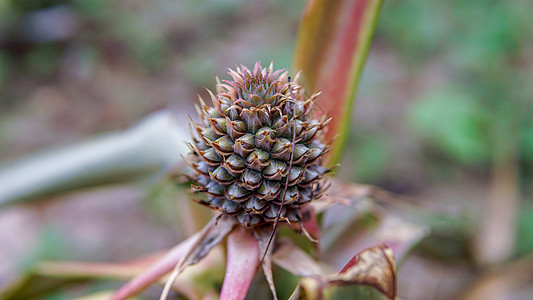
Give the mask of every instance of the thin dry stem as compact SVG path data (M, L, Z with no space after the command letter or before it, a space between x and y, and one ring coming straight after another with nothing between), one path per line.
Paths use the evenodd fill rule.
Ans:
M296 101L293 94L290 75L288 79L289 90L291 98L294 104L293 107L293 134L291 146L291 151L290 155L289 166L286 181L284 187L284 191L282 197L281 205L276 218L273 226L273 230L268 242L264 253L261 260L261 264L263 264L265 256L266 256L271 243L276 232L279 221L285 201L286 194L287 192L290 175L292 168L293 164L295 147L296 135L296 130L297 130L295 122L296 116Z

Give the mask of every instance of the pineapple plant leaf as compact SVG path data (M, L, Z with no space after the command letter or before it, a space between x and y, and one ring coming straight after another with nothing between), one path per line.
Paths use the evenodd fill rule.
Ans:
M293 69L302 71L302 82L311 91L322 91L322 96L318 103L321 107L323 112L333 118L327 134L327 139L331 140L335 137L335 146L329 155L328 162L330 166L337 164L341 157L350 126L351 114L357 89L370 46L375 26L383 0L319 0L317 1L308 1L303 13L297 37L293 63Z
M357 285L357 289L360 290L366 286L373 287L388 299L396 299L397 290L396 283L396 270L393 252L390 248L384 245L381 245L363 250L353 257L338 274L309 276L302 278L299 285L289 299L332 299L338 291L339 287L351 285ZM368 293L365 293L365 299L368 299Z

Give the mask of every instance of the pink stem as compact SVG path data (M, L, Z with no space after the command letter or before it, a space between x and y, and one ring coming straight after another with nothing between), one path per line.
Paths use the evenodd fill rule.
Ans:
M227 264L225 277L220 298L222 300L238 300L245 299L246 295L259 263L259 249L257 241L253 236L251 232L243 228L239 228L232 233L228 238L227 249Z
M199 238L199 234L196 234L180 243L172 249L163 257L155 263L147 270L131 280L117 291L110 300L121 300L130 298L142 291L150 285L160 279L164 275L172 270L185 254L194 242Z

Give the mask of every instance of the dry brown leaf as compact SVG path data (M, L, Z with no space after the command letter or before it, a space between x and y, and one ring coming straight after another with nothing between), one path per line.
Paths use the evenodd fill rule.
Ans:
M338 275L331 275L326 278L328 284L338 285L353 284L368 285L375 288L391 299L395 299L396 295L396 273L394 259L394 255L391 248L382 245L364 250L355 256L343 269Z
M231 232L236 224L236 219L230 216L224 215L221 217L211 221L202 231L200 239L198 241L183 258L183 259L178 265L180 269L182 269L192 264L196 263L207 255L211 249L221 242L229 232Z
M336 286L354 285L369 286L373 287L389 299L396 299L396 274L393 254L391 249L386 246L377 246L363 251L356 255L343 269L339 274L323 276L311 276L302 279L290 299L324 299L327 289Z
M227 215L221 215L215 218L205 226L199 234L199 236L187 249L181 260L176 265L165 286L160 299L166 299L166 296L177 277L187 266L197 263L207 255L211 249L217 245L224 239L226 235L232 231L237 222L235 218Z
M158 281L163 275L169 272L174 268L173 277L177 276L186 266L196 263L208 254L211 249L215 246L232 230L236 223L235 218L223 217L217 222L215 217L198 233L184 241L172 249L169 253L146 269L146 270L131 280L123 286L113 295L112 300L126 299L137 294L153 283ZM176 278L172 278L167 281L171 283L164 287L168 290Z

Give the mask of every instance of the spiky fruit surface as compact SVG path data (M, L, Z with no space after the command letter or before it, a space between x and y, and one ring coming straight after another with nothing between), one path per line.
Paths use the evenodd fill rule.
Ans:
M210 92L213 107L207 106L201 98L199 110L200 123L192 122L193 134L192 153L187 159L193 170L188 176L195 184L197 191L208 193L208 199L198 201L229 215L234 215L243 226L250 227L272 222L276 219L281 208L280 221L301 222L301 207L320 196L323 190L323 175L328 171L321 165L323 156L328 147L320 140L320 135L329 120L317 120L313 118L313 107L317 94L306 99L302 87L295 82L288 83L287 73L282 70L273 71L272 68L263 68L257 63L252 71L242 66L229 72L233 80L224 81L217 84L217 96ZM295 127L297 133L293 137Z

